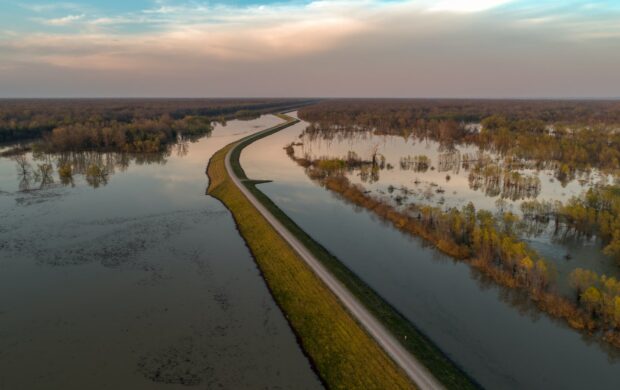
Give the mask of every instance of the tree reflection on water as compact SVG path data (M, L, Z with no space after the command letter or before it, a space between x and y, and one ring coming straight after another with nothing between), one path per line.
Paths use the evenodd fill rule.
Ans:
M83 177L86 184L93 188L97 188L107 185L111 176L118 172L123 172L132 164L138 165L153 164L165 164L172 151L181 156L187 154L187 142L182 142L164 152L154 153L130 153L83 151L76 151L57 153L46 153L40 152L26 153L10 157L16 166L18 185L19 191L31 191L47 189L59 186L67 186L74 187L76 177Z

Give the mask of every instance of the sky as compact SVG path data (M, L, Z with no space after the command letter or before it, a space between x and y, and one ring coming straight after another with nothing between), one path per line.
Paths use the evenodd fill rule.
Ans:
M263 0L209 1L191 0L108 0L84 1L0 0L0 97L442 97L471 98L620 98L620 0L607 1L487 0Z

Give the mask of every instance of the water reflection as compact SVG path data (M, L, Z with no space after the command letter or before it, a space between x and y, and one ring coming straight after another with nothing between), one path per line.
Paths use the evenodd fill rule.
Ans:
M0 156L8 159L14 162L16 166L18 187L20 191L28 191L41 190L54 187L59 184L71 187L75 186L75 179L81 177L92 189L107 185L111 177L118 172L124 172L132 164L139 165L154 164L165 165L170 156L185 157L189 151L190 144L198 141L203 136L179 136L176 142L168 146L160 152L142 153L84 150L80 151L49 152L43 151L37 143L26 145L19 144L7 147ZM212 133L208 133L205 138L209 137ZM226 124L219 124L221 128Z
M488 209L507 210L519 203L500 196L490 197L481 190L471 190L468 180L469 172L460 165L461 172L441 171L435 153L452 153L454 149L431 142L412 142L410 137L353 134L349 139L333 134L323 139L319 137L311 141L302 133L307 124L303 123L254 143L242 153L242 163L249 177L274 180L259 187L298 224L414 323L486 388L571 389L586 388L594 383L600 389L614 389L618 387L618 355L589 336L575 332L564 324L540 313L533 303L517 291L499 287L480 273L441 254L419 239L402 234L391 225L359 207L344 205L340 198L316 185L306 176L304 170L282 153L282 146L295 142L295 157L345 157L350 150L367 162L371 159L370 146L380 140L379 154L386 157L385 169L379 171L379 181L371 184L363 183L356 171L347 174L350 180L380 194L408 198L403 204L429 193L429 203L439 202L442 197L446 198L446 205L457 203L460 198L471 199ZM591 254L600 253L597 247L576 244L560 249L556 246L543 244L547 250L543 255L550 259L549 252L559 255L559 261L572 267L578 261L562 259L567 252L574 253L576 259L594 263L599 260ZM401 170L398 164L400 157L426 155L430 157L433 165L424 173ZM549 188L549 174L539 175L541 187L539 197L561 196ZM580 183L570 182L564 188L556 179L554 189L564 192L566 197L579 192ZM476 149L456 145L462 156L479 156ZM522 174L534 174L526 170Z
M613 172L603 172L593 168L576 170L554 161L528 160L465 143L443 142L426 134L409 132L398 135L377 132L314 126L310 125L300 132L293 146L292 154L297 157L302 156L309 161L320 159L347 159L352 153L369 162L374 154L380 157L380 164L349 167L344 173L351 182L362 186L365 192L403 210L411 206L426 205L460 209L471 202L479 210L488 210L497 215L509 212L526 217L528 203L535 200L544 204L565 203L597 185L612 183L620 178ZM567 277L574 268L586 267L608 275L620 276L620 270L609 256L604 253L601 241L595 237L578 236L563 228L557 220L524 218L518 226L519 235L557 265L561 291L568 290ZM574 242L580 242L583 249L576 251ZM570 252L575 252L575 260L571 260Z
M451 171L456 174L460 173L461 163L461 152L458 150L454 150L438 154L438 172L449 172Z
M480 164L471 169L468 178L470 189L477 191L482 190L487 197L498 197L513 201L537 198L540 193L541 187L540 178L536 175L530 175L519 172L506 169L502 169L499 165L493 164L484 165Z
M0 158L0 284L3 292L0 296L0 389L91 389L110 388L153 389L183 389L192 384L201 388L321 388L286 322L271 297L227 210L216 199L203 195L206 185L205 166L214 152L245 135L281 123L278 117L264 116L251 122L229 121L226 127L216 125L213 137L177 143L165 153L147 154L80 152L47 154L28 151Z
M144 154L88 151L55 153L48 153L36 152L17 155L9 158L15 163L17 175L18 187L20 191L30 191L47 189L59 185L75 187L75 179L82 176L91 188L98 188L107 184L112 175L118 172L124 172L132 164L138 165L151 164L165 165L172 151L179 156L187 154L187 143L179 143L166 152Z
M479 209L496 210L497 198L507 201L504 207L519 214L519 206L523 201L536 199L565 201L580 194L586 189L600 183L610 183L618 179L611 173L604 173L593 168L580 170L570 169L553 161L538 161L521 159L495 151L482 149L472 144L440 141L432 139L426 134L406 132L401 135L385 134L375 131L366 131L309 125L299 136L299 140L294 145L294 156L304 156L307 160L343 158L353 152L362 159L377 161L375 165L363 165L348 171L349 179L360 184L373 184L366 189L384 195L390 186L408 189L409 201L459 208L471 202ZM408 188L413 183L416 189Z

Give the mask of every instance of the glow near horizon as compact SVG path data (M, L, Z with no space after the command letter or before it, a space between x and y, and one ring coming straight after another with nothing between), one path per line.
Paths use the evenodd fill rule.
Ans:
M390 1L368 0L190 2L162 0L126 2L101 0L85 2L8 1L0 5L0 97L75 96L328 96L581 97L601 97L620 96L620 78L616 74L620 61L620 7L616 1L541 1L479 0L473 1L439 0Z

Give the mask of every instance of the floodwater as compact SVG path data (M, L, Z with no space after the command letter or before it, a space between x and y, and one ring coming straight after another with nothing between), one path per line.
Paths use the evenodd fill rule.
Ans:
M375 149L382 161L381 168L373 172L355 169L345 174L351 182L362 186L373 195L391 204L405 208L408 204L423 204L448 208L453 207L460 208L471 202L476 208L496 212L500 210L521 214L520 204L529 200L565 202L580 195L595 184L611 184L617 179L611 174L605 174L593 169L586 171L577 171L574 175L558 178L558 169L551 165L534 170L532 162L524 161L509 163L496 153L479 150L475 145L444 145L432 140L361 132L335 133L317 132L302 132L300 137L287 142L296 142L295 156L313 158L346 158L349 152L353 152L361 159L369 161ZM568 283L570 273L576 268L588 268L598 273L620 278L620 268L613 258L604 254L599 240L570 237L555 236L551 224L535 234L523 235L523 239L556 266L560 291L567 294L571 292ZM418 164L421 155L428 159L428 164Z
M238 389L275 388L318 388L322 387L283 316L272 299L227 209L218 201L204 194L208 183L204 170L211 155L225 144L277 123L281 120L271 115L250 121L231 121L224 127L218 124L210 136L174 147L169 154L148 156L90 153L39 156L25 155L26 175L16 159L0 158L0 389L172 389L189 387ZM58 177L57 162L71 160L77 173L70 179Z
M259 187L301 227L342 261L435 342L444 352L484 387L494 389L620 389L620 358L617 353L539 312L518 294L487 281L464 264L458 263L380 221L369 212L351 205L309 180L301 167L288 158L282 147L297 141L308 123L301 123L253 143L242 152L241 163L250 179L274 180Z
M496 153L479 150L475 145L444 145L429 139L406 138L390 135L379 135L366 132L348 133L328 136L324 133L305 133L297 140L300 144L295 147L295 155L302 157L306 155L313 159L322 157L333 158L345 158L351 150L364 160L370 160L375 147L379 157L384 157L385 165L374 175L363 175L359 169L349 173L348 178L354 183L360 184L377 196L383 196L404 205L410 203L436 205L461 208L471 202L478 209L494 210L499 207L520 214L520 204L527 200L552 201L558 200L564 202L579 194L596 183L613 183L613 177L593 169L589 172L579 171L572 177L557 178L557 171L554 167L532 168L533 163L526 161L508 163ZM516 179L506 180L504 168L518 175ZM428 157L428 164L416 164L418 157Z

